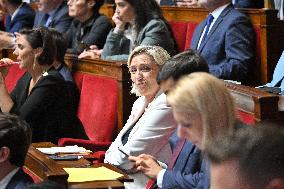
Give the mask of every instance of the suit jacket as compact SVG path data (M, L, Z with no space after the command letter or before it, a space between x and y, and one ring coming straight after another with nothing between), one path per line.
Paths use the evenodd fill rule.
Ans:
M166 171L163 177L162 186L163 189L178 188L190 189L197 188L199 182L202 182L202 178L203 172L201 172L201 151L194 145L190 142L186 141L174 165L173 170L166 170ZM178 141L178 137L176 133L174 133L171 137L169 141L174 150Z
M134 42L134 46L145 45L158 45L164 48L169 54L174 55L176 52L175 46L175 42L165 22L159 19L153 19L148 22L146 26L140 31L137 37ZM114 33L112 30L108 35L106 42L103 49L102 55L102 59L113 60L123 61L127 61L130 50L131 52L130 45L130 40L125 37L123 33Z
M29 184L33 183L33 179L22 170L22 168L20 168L14 176L13 176L8 184L5 189L22 189Z
M65 0L63 2L56 10L54 14L51 22L49 25L49 27L54 28L58 31L62 33L65 33L70 26L72 19L69 15L68 11L68 7ZM45 13L37 11L36 13L33 27L36 28L40 26L44 26L45 22L44 19Z
M133 167L133 163L129 161L127 157L122 153L118 149L119 146L122 150L131 155L137 156L143 153L149 154L164 162L168 162L169 158L171 155L171 150L168 141L169 138L174 131L176 127L176 123L173 117L171 108L167 105L166 98L165 94L159 91L156 96L154 100L148 105L146 109L144 107L146 101L145 97L141 97L136 100L133 105L131 113L127 122L107 151L105 155L105 162L112 164L121 168L125 170L129 170ZM134 178L134 182L125 183L125 188L145 189L146 184L149 178L142 173L138 172L139 173L129 174L130 177ZM125 145L122 145L122 137L133 125L133 128L129 135L128 140ZM143 111L144 112L140 118L140 116Z
M67 32L67 38L69 43L68 48L68 52L71 53L78 54L82 52L85 48L80 47L80 42L82 42L88 46L92 45L96 45L99 49L102 49L105 43L106 39L107 36L112 27L112 26L107 17L103 15L98 14L94 14L89 20L84 23L81 23L77 20L73 20L73 21L70 27ZM83 31L83 34L80 32Z
M238 8L263 8L264 6L264 1L262 0L235 0L234 6Z
M26 28L32 28L33 26L35 14L34 10L26 3L23 3L14 17L12 21L11 18L11 16L9 14L6 18L6 31L9 32L14 33L12 32L17 32L21 29Z
M239 11L234 9L233 5L228 5L222 12L212 27L205 41L199 47L198 51L207 62L208 64L210 73L211 73L217 77L223 79L235 80L244 82L248 81L251 74L252 67L255 62L255 33L252 25L248 17ZM203 22L199 24L194 32L191 43L190 47L193 49L197 49L198 43L201 36L204 28L206 24L206 19Z
M175 6L176 5L176 1L174 0L161 0L160 3L161 6Z
M275 86L279 84L280 82L281 94L284 94L284 51L283 51L281 56L276 66L273 74L273 78L271 82L266 84L266 86L274 87Z

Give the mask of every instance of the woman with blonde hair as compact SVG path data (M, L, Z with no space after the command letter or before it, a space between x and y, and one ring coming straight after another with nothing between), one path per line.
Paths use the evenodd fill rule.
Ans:
M185 137L203 151L207 144L213 139L228 132L232 132L234 129L235 119L235 113L234 102L230 94L223 81L207 73L192 73L179 81L174 90L170 91L167 99L173 110L174 117L179 124L178 128L183 135Z
M170 57L166 50L161 47L155 46L137 46L130 55L128 61L128 65L131 75L131 79L133 83L133 87L132 92L140 97L134 102L131 113L125 125L107 151L105 157L105 161L127 171L134 180L134 183L125 183L126 188L144 189L148 180L148 179L142 172L131 172L134 165L131 161L128 160L128 155L132 155L136 156L142 153L146 153L155 156L165 162L168 162L171 152L168 140L171 135L174 131L176 127L176 123L174 120L171 109L167 104L166 99L166 95L161 91L156 79L158 72L161 67Z

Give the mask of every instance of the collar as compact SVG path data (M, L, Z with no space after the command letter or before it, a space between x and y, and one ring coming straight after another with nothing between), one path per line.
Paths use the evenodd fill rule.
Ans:
M87 20L83 23L81 23L81 27L89 27L93 26L93 24L95 21L99 16L99 14L95 14L97 13L94 14Z
M25 3L21 3L20 7L19 5L18 7L11 16L11 22L15 16L16 16L20 9L23 5Z
M12 178L17 172L20 168L18 167L16 168L9 173L1 180L0 181L0 189L5 189L8 184Z
M58 10L58 8L59 10L62 4L61 4L59 5L54 9L53 9L47 13L52 19L54 15Z
M212 26L218 18L226 7L227 7L232 3L228 3L226 4L221 6L214 10L211 14L213 15L214 19L212 23Z

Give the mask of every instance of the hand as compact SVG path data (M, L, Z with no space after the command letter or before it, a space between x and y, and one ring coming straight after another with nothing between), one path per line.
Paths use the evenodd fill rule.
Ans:
M182 1L177 1L177 6L182 7L198 7L198 1L196 0L180 0Z
M118 13L116 12L115 12L112 18L113 22L115 23L116 27L119 31L124 31L126 23L122 21Z
M155 158L153 156L146 154L142 154L138 156L130 156L128 159L135 162L135 165L136 169L142 172L146 175L151 178L156 178L158 174L162 169Z
M78 57L80 59L85 58L89 58L93 59L100 58L102 51L102 49L98 50L94 49L95 50L87 50L86 52L86 50L81 53Z

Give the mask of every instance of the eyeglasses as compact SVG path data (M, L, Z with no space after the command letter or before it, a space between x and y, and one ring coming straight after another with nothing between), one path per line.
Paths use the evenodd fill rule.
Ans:
M136 66L132 66L129 68L129 72L132 74L134 74L138 71L143 73L147 73L151 71L153 69L148 65L141 65L137 68Z

